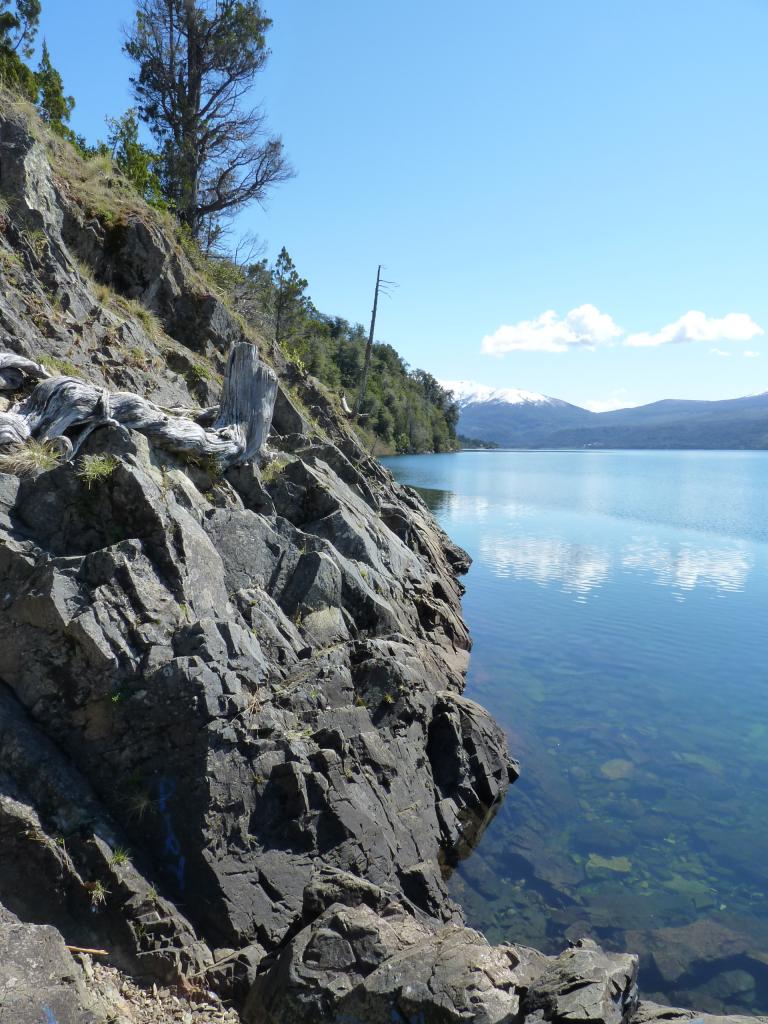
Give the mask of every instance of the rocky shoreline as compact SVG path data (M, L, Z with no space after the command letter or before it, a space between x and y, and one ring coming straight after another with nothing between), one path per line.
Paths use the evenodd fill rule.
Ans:
M635 956L604 953L587 940L553 958L513 944L494 947L468 927L445 889L451 867L471 846L517 772L499 726L462 692L470 645L459 602L468 559L441 531L416 493L402 487L361 447L334 397L263 341L262 354L278 375L268 458L223 469L207 460L190 461L113 422L94 428L73 460L0 475L0 1024L223 1020L263 1024L298 1022L594 1021L606 1024L692 1019L696 1014L638 1003ZM19 109L0 113L0 350L111 392L131 392L167 410L218 406L220 378L233 345L259 341L197 271L155 215L127 202L119 180L105 186L113 205L99 207L85 170ZM0 371L3 410L30 393L35 376Z

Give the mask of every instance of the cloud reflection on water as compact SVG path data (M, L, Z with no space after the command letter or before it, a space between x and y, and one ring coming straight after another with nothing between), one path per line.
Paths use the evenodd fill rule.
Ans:
M708 546L685 543L666 545L653 540L645 541L637 539L614 550L591 543L577 543L563 539L528 536L509 537L491 534L484 537L480 544L480 558L496 576L530 580L542 586L560 584L563 592L574 593L581 601L591 592L605 585L618 571L653 575L653 583L672 590L680 600L696 588L707 587L720 592L737 592L743 590L752 567L752 560L746 547L737 544Z
M625 568L653 573L657 584L689 591L699 586L713 587L719 591L736 592L743 590L753 564L746 548L735 544L721 547L695 546L689 543L682 543L674 549L660 544L647 546L633 543L625 548L622 555L622 563Z
M722 593L742 591L754 565L748 544L735 541L706 542L705 538L666 544L653 537L636 536L629 542L611 547L590 540L583 542L556 536L514 535L511 530L526 529L524 522L536 519L533 508L520 502L489 501L487 497L435 489L419 489L433 511L443 516L497 526L481 538L478 556L497 576L530 580L542 586L560 584L563 592L572 593L582 602L592 592L610 582L616 573L651 574L653 583L672 591L679 600L698 588L710 588ZM498 524L510 524L510 531L499 530Z
M592 545L575 544L563 540L529 537L509 538L501 540L492 536L483 539L481 543L481 557L497 576L506 576L531 580L541 585L561 582L564 590L583 596L604 583L611 571L611 560L610 553Z

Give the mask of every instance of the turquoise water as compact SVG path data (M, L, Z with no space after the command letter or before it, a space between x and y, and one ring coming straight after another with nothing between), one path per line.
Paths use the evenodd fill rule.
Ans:
M609 948L640 952L643 995L715 1012L768 1012L768 671L766 664L768 596L768 453L652 452L469 452L385 459L399 480L418 487L451 537L473 555L463 607L474 639L467 694L484 704L504 726L523 773L469 858L457 866L450 884L472 923L495 940L516 940L555 952L569 939L589 934Z

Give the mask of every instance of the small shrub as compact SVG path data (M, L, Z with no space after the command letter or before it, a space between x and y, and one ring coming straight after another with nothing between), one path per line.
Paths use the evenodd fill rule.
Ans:
M143 790L132 795L128 801L128 812L129 816L139 821L143 820L147 814L153 810L154 806L152 798Z
M113 455L101 454L83 455L76 474L85 482L89 489L93 484L104 480L111 476L118 465L118 459Z
M21 268L22 262L18 254L13 249L0 248L0 265L7 273ZM2 220L0 217L0 232L2 229Z
M132 307L132 311L143 327L148 336L152 341L157 342L164 335L164 328L158 316L139 303L137 300L131 300Z
M137 345L131 346L124 350L124 360L127 365L139 369L147 370L152 364L152 359L149 354L144 349Z
M107 285L96 283L95 288L96 295L100 304L107 306L126 317L133 318L139 322L147 335L153 342L157 343L164 337L164 327L159 317L135 298L127 298L120 295Z
M223 257L202 256L202 271L214 287L225 293L229 294L244 282L245 276L241 267L231 259Z
M59 465L62 456L60 451L50 442L31 439L26 444L7 452L0 454L0 472L15 475L20 477L34 475L40 472L47 472Z
M196 454L192 453L187 456L188 464L198 469L209 478L209 482L215 485L221 478L225 469L216 454Z
M294 364L294 365L302 375L306 375L308 371L306 364L299 351L285 344L282 346L286 358Z
M113 290L107 285L99 282L94 284L94 290L99 303L103 305L110 305L114 296Z
M91 157L83 164L84 176L86 180L96 180L100 182L111 177L115 171L114 165L110 155L106 153L100 153Z
M260 475L261 479L264 484L270 484L274 482L287 464L287 460L278 457L265 464L260 470Z
M187 382L193 387L202 383L206 383L214 381L216 376L213 370L203 362L197 361L186 372Z
M98 879L97 881L90 883L87 887L90 891L90 898L92 907L95 908L102 906L106 903L106 899L110 892Z
M42 259L46 252L48 244L45 233L40 229L36 229L25 234L26 240L37 259Z

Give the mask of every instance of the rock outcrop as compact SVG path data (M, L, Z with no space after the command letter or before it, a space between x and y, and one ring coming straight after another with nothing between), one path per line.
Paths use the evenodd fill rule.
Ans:
M241 1008L247 1024L305 1022L592 1021L611 1024L661 1019L662 1010L637 1008L635 959L584 944L555 958L513 945L494 947L468 927L446 893L446 872L469 850L517 771L501 731L481 707L461 695L471 642L461 616L459 576L469 558L443 534L416 493L400 486L363 448L328 393L249 329L192 265L172 235L117 177L96 183L75 155L6 103L0 115L0 348L2 411L30 396L42 374L88 381L87 393L134 392L164 415L184 415L208 430L220 429L221 377L230 350L258 342L279 376L267 459L243 436L237 458L195 461L105 414L91 418L74 460L15 447L0 471L0 905L0 1021L92 1022L149 1019L100 995L64 946L105 949L113 966L147 982L222 996ZM60 429L71 443L74 420Z

